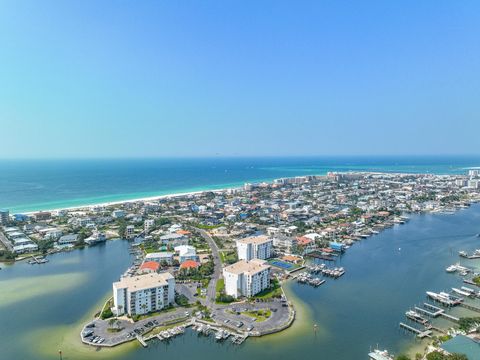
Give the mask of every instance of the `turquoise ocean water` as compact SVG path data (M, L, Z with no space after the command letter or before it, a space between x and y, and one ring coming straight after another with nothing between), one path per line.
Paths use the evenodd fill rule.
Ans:
M465 173L467 168L480 166L480 156L446 157L432 157L327 157L281 158L213 158L191 159L135 159L73 160L0 160L0 208L7 208L14 212L20 212L59 208L131 199L175 193L240 186L247 182L266 181L281 177L315 174L323 175L330 171L354 171L358 170L375 171L447 174L456 173Z

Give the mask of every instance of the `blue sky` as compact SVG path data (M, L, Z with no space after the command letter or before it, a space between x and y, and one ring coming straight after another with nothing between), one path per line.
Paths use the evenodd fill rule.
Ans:
M40 1L0 0L0 157L105 157L306 155L479 154L480 118L480 2L476 1L175 1Z

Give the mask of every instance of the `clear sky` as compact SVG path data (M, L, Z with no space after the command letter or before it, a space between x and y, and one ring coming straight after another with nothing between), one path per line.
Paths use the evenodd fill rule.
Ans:
M212 1L94 1L2 0L0 4L0 157L74 157L199 156L411 154L480 154L480 1L365 1L230 1L226 0Z

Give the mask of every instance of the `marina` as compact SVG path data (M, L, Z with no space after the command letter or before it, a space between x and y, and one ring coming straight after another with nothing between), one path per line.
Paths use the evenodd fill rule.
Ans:
M480 259L480 249L476 249L470 256L467 252L463 251L460 251L458 255L464 258L472 260L473 259Z
M455 262L455 255L450 252L449 247L463 248L474 247L479 238L470 235L459 238L452 223L457 218L463 222L475 224L474 220L480 211L477 205L455 215L414 215L406 225L390 228L366 241L358 242L328 268L343 267L348 270L348 276L343 276L339 282L328 281L323 284L321 293L310 286L302 286L292 281L285 289L294 302L298 300L308 305L294 326L295 332L285 331L286 341L278 343L277 336L246 342L232 352L228 346L236 336L230 335L227 341L216 341L212 333L209 337L201 336L194 330L187 330L181 337L177 336L165 340L155 339L147 340L147 350L135 339L139 349L119 354L118 360L150 360L160 356L188 356L192 351L201 354L201 359L219 359L227 356L233 359L258 356L268 346L270 356L295 356L301 348L309 356L314 356L321 345L325 356L342 360L358 359L358 354L366 354L372 343L379 343L396 353L404 352L408 338L399 335L397 325L400 320L407 325L413 326L404 320L405 312L409 305L418 303L427 289L462 289L462 278L445 273L442 269ZM74 279L74 273L89 274L85 281L75 280L77 286L69 291L53 292L53 283L64 288L73 281L42 282L44 289L47 284L57 301L52 303L52 297L35 295L36 306L42 311L37 314L57 314L49 320L58 324L56 328L45 330L48 336L41 340L31 337L29 328L43 329L43 322L33 323L20 311L22 304L13 302L8 306L0 307L0 314L7 327L23 334L25 341L41 344L35 354L29 352L28 348L20 346L18 340L0 329L5 357L18 355L27 360L52 358L52 349L62 349L72 359L98 359L102 352L82 352L76 347L75 342L81 329L77 326L71 337L61 326L64 318L73 322L91 311L91 307L98 301L98 294L109 289L112 280L127 269L135 258L135 254L129 254L129 243L118 240L84 250L51 255L49 266L33 267L25 263L3 267L0 277L15 277L17 283L24 281L23 276L43 276L70 271L69 279ZM398 292L398 286L403 286L397 306L393 305L386 311L382 311L385 297ZM341 340L324 337L320 329L315 337L310 320L336 334L342 334ZM356 326L367 315L371 320L359 335ZM460 306L446 307L437 303L436 307L441 310L456 309L469 310ZM478 234L478 228L472 224L471 229L463 228L464 233ZM8 294L15 294L13 284L3 283ZM353 346L338 352L345 340ZM434 314L439 310L425 308L421 305L417 307ZM428 315L413 307L423 318L430 320ZM101 272L93 271L98 263L104 266ZM475 260L467 260L470 267L475 268ZM436 318L448 320L453 324L446 316L438 314ZM468 289L478 289L475 285L465 284ZM67 304L76 304L70 310L66 312ZM8 313L17 313L14 322ZM415 282L405 280L413 277L417 278ZM418 263L424 271L418 272ZM54 339L65 339L60 343ZM444 315L457 317L449 313ZM429 236L422 236L427 231ZM85 299L78 303L80 297ZM357 291L363 294L360 298Z

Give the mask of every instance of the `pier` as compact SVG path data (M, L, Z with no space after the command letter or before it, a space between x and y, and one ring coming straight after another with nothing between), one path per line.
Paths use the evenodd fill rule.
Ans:
M440 316L444 318L453 322L457 323L459 322L459 318L453 316L445 313L445 310L428 303L424 303L423 306L428 309L433 310L433 312L425 309L423 308L415 307L415 311L416 311L425 315L427 315L433 318L436 318Z
M427 310L423 308L415 307L415 310L418 312L422 313L431 317L435 318L441 315L444 311L444 310L433 305L427 303L423 303L424 307L431 310L434 310L434 312Z
M422 339L426 337L431 337L432 332L431 330L426 328L423 331L408 325L404 323L400 322L400 327L412 332L416 334L417 337Z
M32 255L31 260L28 261L29 264L40 264L47 263L49 260L43 257L37 257Z
M146 342L141 336L137 335L136 338L140 343L143 347L147 347L148 346Z

